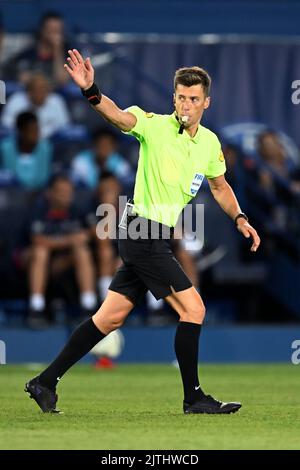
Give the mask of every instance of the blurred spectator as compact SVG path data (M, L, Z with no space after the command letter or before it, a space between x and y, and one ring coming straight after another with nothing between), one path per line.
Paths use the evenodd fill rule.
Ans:
M7 105L3 108L2 119L2 124L8 128L12 129L15 123L16 116L23 111L34 111L38 116L40 127L42 137L48 137L68 124L70 119L68 110L62 97L55 93L51 93L50 85L46 77L41 73L35 73L27 86L26 91L20 91L13 94L8 100Z
M278 176L285 180L292 192L299 192L299 186L297 183L299 171L299 168L295 167L294 162L288 157L287 152L281 142L279 137L276 132L270 131L267 130L259 135L257 145L257 150L259 154L268 167L261 169L259 173L260 184L262 188L268 192L274 193L276 189L275 181L273 175ZM268 171L270 168L272 172Z
M60 14L56 12L47 12L41 19L38 31L35 36L35 40L33 45L27 48L16 56L7 64L5 78L9 80L16 80L26 84L30 82L32 72L42 72L50 81L52 86L56 88L63 85L69 80L69 76L65 71L63 65L69 48L65 39L64 21Z
M295 253L298 235L300 231L299 203L300 175L297 157L297 151L291 154L290 149L286 142L287 138L281 136L281 133L269 129L265 126L249 139L244 138L245 142L253 141L253 145L240 145L235 141L235 145L229 144L224 148L229 175L228 179L238 195L240 201L252 221L262 235L263 243L258 257L262 260L270 258L279 250L286 253ZM243 250L241 257L248 262L253 259L248 258L247 253Z
M101 128L94 133L93 140L93 146L91 150L86 150L78 154L74 159L72 165L72 175L75 182L84 184L90 188L96 188L99 180L101 180L101 175L103 171L107 171L113 174L120 182L124 186L130 186L134 181L134 174L131 167L124 157L118 153L118 139L115 133L109 129Z
M16 126L16 131L15 135L3 139L0 143L0 148L2 164L3 169L10 172L12 178L28 190L38 190L42 188L47 184L50 174L50 169L52 157L52 145L47 139L40 139L38 121L36 115L30 112L24 112L17 115Z
M258 187L261 192L261 204L270 215L270 221L274 224L274 228L284 232L290 229L292 225L299 225L299 216L296 215L294 208L298 198L300 186L299 169L292 160L288 157L287 152L280 139L277 133L273 131L267 130L259 135L257 142L257 151L260 158L261 162L256 169L258 181ZM297 213L299 208L299 203L298 205Z
M52 180L45 197L37 206L30 225L30 232L31 244L29 260L29 272L30 298L28 324L32 327L39 327L44 326L46 321L43 314L45 307L45 292L49 276L56 276L74 267L80 294L80 302L83 312L90 313L95 309L97 300L94 285L94 270L91 253L88 243L90 238L90 234L85 217L74 204L74 191L72 183L66 175L56 175Z

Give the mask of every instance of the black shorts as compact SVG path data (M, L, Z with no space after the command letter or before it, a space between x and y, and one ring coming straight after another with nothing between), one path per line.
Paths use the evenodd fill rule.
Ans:
M110 290L120 293L128 297L134 304L138 304L143 299L146 292L150 290L157 299L163 298L172 293L171 287L177 292L192 287L192 283L186 275L177 259L176 259L172 250L172 239L144 239L140 238L136 240L128 238L126 239L119 239L118 243L119 251L123 264L116 273L109 287Z

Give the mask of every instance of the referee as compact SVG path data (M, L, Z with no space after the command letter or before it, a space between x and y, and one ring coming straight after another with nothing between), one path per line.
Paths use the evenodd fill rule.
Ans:
M180 369L184 392L183 409L184 413L228 414L238 411L242 404L236 402L224 403L203 392L198 379L198 350L201 327L205 314L205 308L201 297L184 272L172 252L170 241L179 215L188 202L196 195L205 176L215 199L224 211L231 217L239 231L247 238L252 237L251 251L255 252L261 242L255 230L249 223L247 217L241 210L234 194L224 177L226 167L220 144L215 134L200 124L203 113L210 103L209 93L211 80L207 72L199 67L182 68L176 71L174 82L174 113L170 115L161 115L146 113L137 106L133 106L124 111L106 96L102 95L94 81L94 71L89 58L83 59L77 49L68 50L69 56L65 68L94 109L103 117L122 131L136 137L140 143L140 154L134 192L134 200L120 225L119 249L123 264L113 278L106 298L95 315L78 326L61 352L48 368L25 385L25 389L44 412L56 412L56 385L66 371L112 331L122 326L127 316L147 290L151 291L157 299L164 298L180 316L175 338L175 350ZM143 236L136 239L130 236L131 224L142 226Z

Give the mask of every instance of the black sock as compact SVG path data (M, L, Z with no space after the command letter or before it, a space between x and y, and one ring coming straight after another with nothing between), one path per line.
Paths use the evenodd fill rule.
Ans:
M198 376L198 361L199 339L201 328L202 325L188 322L179 322L176 333L175 340L175 352L179 364L184 390L184 401L191 404L203 397L204 393L200 387Z
M90 318L79 325L72 334L64 348L52 363L40 374L39 379L41 384L49 388L53 389L57 386L58 381L68 369L78 361L86 354L101 340L106 336L96 326L91 318Z

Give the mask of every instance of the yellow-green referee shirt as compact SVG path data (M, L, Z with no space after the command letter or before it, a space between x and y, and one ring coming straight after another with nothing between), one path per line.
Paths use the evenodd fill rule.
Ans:
M137 138L140 143L140 152L134 190L134 209L141 216L174 227L182 210L191 199L196 196L204 177L213 178L224 174L226 170L225 163L219 140L213 132L200 124L196 134L192 139L185 130L182 134L178 133L180 125L174 114L170 115L162 115L151 113L146 113L136 105L126 109L137 117L137 122L133 129L127 133Z

